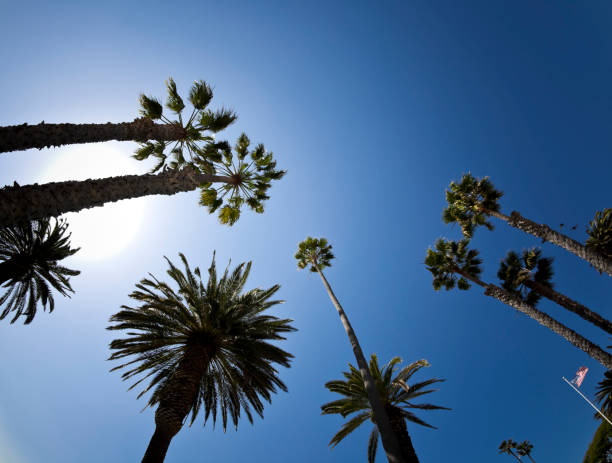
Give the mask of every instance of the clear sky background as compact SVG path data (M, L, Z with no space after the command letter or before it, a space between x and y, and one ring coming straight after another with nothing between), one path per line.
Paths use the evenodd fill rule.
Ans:
M0 17L0 125L46 122L122 122L136 118L140 92L165 97L164 80L172 75L184 95L195 79L204 79L215 87L214 107L229 106L239 114L239 121L221 135L233 142L242 130L273 152L288 175L273 186L264 216L246 213L233 228L225 227L198 205L198 192L134 200L135 207L120 226L98 214L117 205L94 210L89 221L110 227L94 240L74 233L73 244L84 248L67 262L83 272L71 281L76 292L70 300L57 295L54 313L39 313L30 326L0 322L0 462L139 462L154 429L153 409L139 413L145 404L110 368L108 344L116 334L104 330L138 280L150 273L165 278L165 256L175 260L182 251L192 264L207 268L216 249L219 266L253 260L249 287L283 285L278 295L287 301L273 312L293 319L298 330L282 346L296 356L291 368L280 372L290 392L277 394L252 426L244 419L236 431L198 422L173 438L166 462L299 462L366 461L368 424L331 450L327 444L343 420L320 414L320 405L336 398L323 387L355 360L341 325L317 275L297 271L293 255L299 242L308 235L328 237L338 258L326 274L350 317L366 355L374 351L384 363L398 354L408 363L425 357L432 365L413 379L446 378L428 401L454 409L418 414L439 430L408 425L420 462L503 462L512 457L496 453L502 439L531 440L535 461L580 462L598 424L589 406L560 379L585 364L590 370L581 389L592 398L604 367L535 322L483 294L481 289L435 293L423 262L427 247L441 236L458 240L461 231L441 222L445 188L465 172L488 177L505 193L500 206L558 229L560 222L574 239L585 241L585 226L597 210L612 206L612 4L607 1L571 2L498 1L266 2L3 2ZM146 172L153 165L130 160L134 142L0 154L0 185ZM612 281L572 255L546 243L544 253L555 258L556 288L610 318ZM498 222L495 231L478 230L473 242L485 259L483 279L495 283L498 263L505 253L539 244L537 240ZM544 300L540 307L603 347L612 343L608 336ZM133 232L122 252L88 258L86 253ZM377 461L386 461L380 447Z

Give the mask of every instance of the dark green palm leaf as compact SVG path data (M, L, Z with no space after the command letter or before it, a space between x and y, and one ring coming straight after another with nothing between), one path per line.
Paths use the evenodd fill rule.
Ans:
M181 253L182 269L167 260L169 266L168 275L175 284L175 288L153 277L141 280L129 297L138 303L137 307L122 306L122 310L111 317L110 330L127 330L126 337L112 341L110 346L113 352L109 360L130 359L112 369L126 369L121 378L126 380L141 376L130 388L146 380L150 381L138 397L152 390L148 406L159 404L186 351L191 346L202 346L208 354L208 361L196 396L191 403L191 424L202 409L205 423L212 416L213 425L219 415L225 430L229 421L236 427L242 411L251 423L254 412L261 416L263 412L262 399L269 402L276 389L287 390L273 364L288 367L292 355L268 342L285 339L282 334L296 330L290 325L291 320L264 315L264 311L282 301L269 299L280 289L278 285L265 289L244 290L251 266L250 262L241 264L233 270L227 268L218 280L214 257L208 272L208 283L202 282L199 268L191 269Z
M384 407L394 409L407 420L427 427L434 428L408 410L413 409L435 410L447 408L429 404L413 404L413 400L421 395L433 392L433 390L423 390L427 385L442 381L441 379L430 379L410 386L404 381L411 377L417 370L430 365L426 360L420 360L400 369L401 359L397 356L384 366L380 367L376 355L372 354L369 365L370 371L380 393ZM368 419L373 422L371 408L360 371L349 363L349 372L343 372L344 380L334 380L325 384L326 388L332 392L340 394L342 398L322 405L321 409L323 414L338 414L345 418L354 413L359 413L343 425L341 429L332 439L329 445L335 445ZM372 461L375 456L378 439L378 431L375 425L368 444L368 461Z
M24 323L27 324L33 321L39 303L45 311L48 306L50 313L54 308L54 300L51 288L57 290L61 295L69 297L69 292L73 292L68 277L77 275L81 272L58 265L59 261L76 253L80 248L70 248L70 235L67 231L68 224L63 220L46 218L39 220L17 225L0 230L0 284L7 290L0 297L0 319L5 318L9 313L14 312L11 323L15 322L22 314L25 318Z

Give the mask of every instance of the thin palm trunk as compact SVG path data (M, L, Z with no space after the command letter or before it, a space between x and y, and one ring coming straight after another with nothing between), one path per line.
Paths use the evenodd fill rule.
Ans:
M526 455L532 463L536 463L535 462L529 454Z
M485 208L481 208L483 212L504 221L513 227L563 248L588 262L600 272L605 272L612 277L612 260L603 255L588 248L579 242L571 238L552 229L547 225L539 224L523 217L515 210L508 216L499 212L490 210Z
M397 438L394 433L386 413L374 380L371 374L355 333L344 311L323 273L316 263L314 265L320 276L329 296L339 315L352 347L364 384L372 410L376 424L379 430L382 442L384 448L389 462L392 463L408 462L403 458Z
M389 417L391 426L398 440L403 456L408 463L419 463L419 461L415 451L410 437L407 428L405 419L396 407L392 406L387 406L385 409Z
M183 357L174 373L163 387L158 407L155 414L156 427L141 463L163 463L172 438L179 432L185 419L189 413L198 394L202 378L207 369L209 358L203 346L188 346Z
M0 189L0 228L31 220L52 216L58 216L65 213L103 205L108 202L151 195L172 195L176 193L193 190L205 183L223 182L232 183L232 177L202 174L189 166L180 170L170 170L157 174L130 175L80 181L71 181L48 183L42 185L8 186Z
M547 314L526 303L517 297L492 284L488 284L473 276L456 268L455 272L485 289L485 295L495 298L507 305L525 314L547 328L559 335L594 359L598 361L608 369L612 369L612 355L606 352L600 347L554 319Z
M156 124L148 118L140 118L130 122L98 124L73 124L69 123L53 124L42 123L35 125L24 124L20 125L0 127L0 152L6 152L36 148L40 149L71 144L101 142L114 140L121 141L137 141L144 142L148 140L170 141L182 139L186 136L185 129L177 124Z
M520 462L522 461L519 456L514 453L511 449L508 449L511 455L512 455Z
M612 335L612 323L597 313L592 311L585 306L562 294L555 291L551 288L540 284L530 279L523 280L524 285L541 295L572 312L578 315L582 318L592 323L608 333Z

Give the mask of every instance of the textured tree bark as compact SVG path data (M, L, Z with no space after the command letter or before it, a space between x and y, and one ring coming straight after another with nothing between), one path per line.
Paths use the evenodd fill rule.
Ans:
M547 225L539 224L523 217L517 211L513 211L510 216L483 208L483 212L507 222L510 226L537 237L563 248L588 262L600 272L605 272L612 277L612 260L586 247L577 241L552 229Z
M184 139L186 135L185 129L178 124L156 124L148 118L138 118L131 122L98 124L73 124L69 123L53 124L42 123L35 125L24 124L20 125L0 127L0 152L23 150L34 148L40 149L71 144L101 142L114 140L121 141L135 141L144 142L150 140L168 141Z
M409 463L419 463L419 461L411 441L407 428L405 419L397 408L391 405L386 405L385 409L389 417L391 426L398 440L404 459Z
M391 463L408 462L403 458L397 437L394 433L386 413L374 380L371 374L355 333L343 309L326 279L323 273L316 263L313 263L320 276L329 296L339 315L352 347L364 384L373 413L388 460Z
M548 287L540 284L532 280L526 279L523 284L534 291L549 299L557 304L578 315L582 318L592 323L608 333L612 335L612 323L597 313L592 311L585 306L560 293L559 293Z
M486 288L485 295L493 297L506 304L527 315L539 323L562 337L575 346L584 351L588 355L599 362L608 369L612 369L612 355L611 355L598 346L574 331L560 323L545 313L525 303L518 298L508 293L502 289L494 285L489 284Z
M186 347L185 352L175 371L161 392L161 399L155 414L156 428L141 463L163 463L172 438L179 432L185 419L191 410L198 393L201 381L208 367L209 357L204 347L195 345Z
M547 314L524 302L520 298L516 297L497 286L483 282L483 281L455 267L454 271L469 280L485 288L485 295L495 298L507 305L523 313L562 337L575 346L582 350L594 359L598 361L608 369L612 369L612 356L598 346L582 336L554 319Z
M172 195L179 192L190 191L205 183L223 182L232 183L231 177L202 174L189 166L180 170L170 170L157 174L131 175L79 181L70 181L51 183L41 185L9 186L0 189L0 228L26 221L43 218L103 205L109 202L151 195Z

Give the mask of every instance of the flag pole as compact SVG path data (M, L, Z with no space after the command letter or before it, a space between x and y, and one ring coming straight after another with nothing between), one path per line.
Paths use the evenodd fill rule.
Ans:
M612 422L590 401L570 382L564 377L561 378L569 385L586 401L612 426Z

